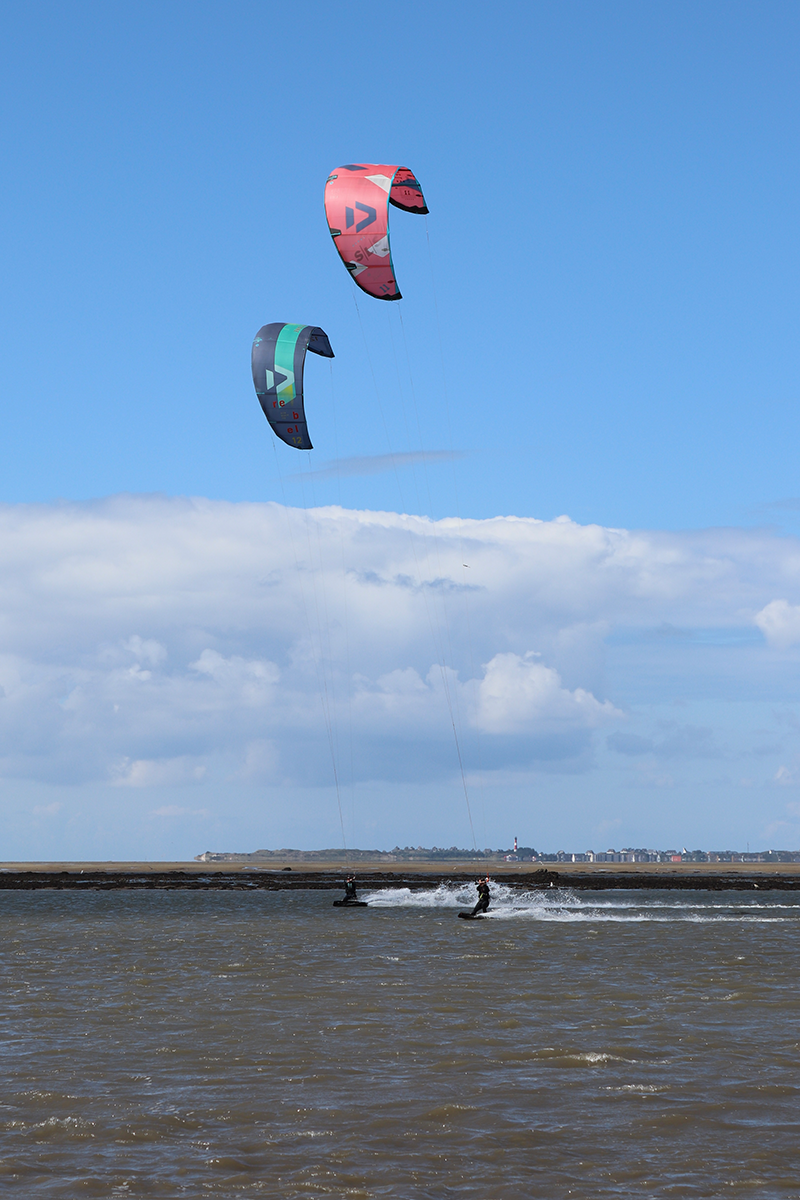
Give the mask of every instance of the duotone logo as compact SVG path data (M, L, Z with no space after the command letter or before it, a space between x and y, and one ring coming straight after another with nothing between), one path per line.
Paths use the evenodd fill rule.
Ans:
M287 375L277 371L273 371L266 367L265 371L267 391L279 390L284 391L288 389L293 391L294 385L294 373L290 371Z
M375 208L360 202L355 202L355 209L366 214L365 218L357 223L355 223L355 214L353 208L346 206L345 210L346 220L346 228L349 229L355 224L355 228L355 232L359 233L375 221L377 216Z

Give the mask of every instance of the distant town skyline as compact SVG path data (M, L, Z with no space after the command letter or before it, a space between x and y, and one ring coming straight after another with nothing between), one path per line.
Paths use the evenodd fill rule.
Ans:
M329 848L325 850L303 850L287 848L246 852L206 851L195 856L195 861L208 862L241 861L267 862L271 859L309 861L339 860L343 858L356 862L361 859L387 861L450 861L458 859L468 862L482 861L565 863L717 863L800 862L800 850L772 850L755 852L731 850L662 850L627 847L620 850L573 852L539 852L531 847L472 850L453 846L446 848L417 846L395 847L391 850L348 848Z

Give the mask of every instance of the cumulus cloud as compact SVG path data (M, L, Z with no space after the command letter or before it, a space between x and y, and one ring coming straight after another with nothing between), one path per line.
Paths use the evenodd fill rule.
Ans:
M784 598L769 603L754 616L755 623L761 630L769 643L779 649L784 650L800 641L800 605L792 605Z
M166 648L154 639L144 639L136 634L121 642L123 649L131 653L136 659L138 663L144 663L156 666L162 662L167 656Z
M593 727L623 714L608 700L601 702L581 687L571 691L563 687L557 672L538 661L538 654L529 651L523 656L513 653L497 654L485 667L485 674L479 685L479 698L477 722L484 733L513 734L566 723Z
M333 508L305 511L264 504L125 496L94 503L0 508L0 776L73 784L100 781L119 789L328 783L332 761L348 761L357 780L430 779L454 770L453 726L466 769L514 770L526 762L571 771L590 767L596 730L619 722L607 745L624 756L711 757L719 753L713 730L703 725L643 730L630 715L645 673L662 689L669 670L684 682L699 630L727 645L728 632L758 626L776 646L800 639L800 604L772 599L778 588L800 600L800 556L796 542L761 531L721 530L679 534L637 532L534 519L442 520ZM713 668L738 688L735 650L722 647ZM757 671L758 644L747 644L749 670ZM690 632L675 639L652 634L665 628Z

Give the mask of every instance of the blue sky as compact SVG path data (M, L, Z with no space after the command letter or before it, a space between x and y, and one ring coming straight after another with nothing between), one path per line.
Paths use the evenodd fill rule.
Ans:
M569 617L574 598L598 590L568 556L540 562L549 587L561 586L564 623L508 584L522 550L506 526L494 567L479 586L496 592L498 628L470 658L470 620L456 631L445 605L434 630L464 686L464 726L492 740L492 714L468 686L550 687L530 664L557 672L568 736L535 703L517 744L493 743L485 838L497 845L516 834L541 842L800 841L795 713L798 496L798 8L788 3L583 3L367 6L177 3L37 4L5 9L0 32L0 151L3 166L0 496L7 530L46 529L33 556L5 555L5 700L36 677L54 704L121 666L114 653L167 680L218 678L190 667L207 651L275 671L295 696L304 690L287 672L303 637L323 655L323 627L265 640L258 624L203 610L204 644L183 645L174 597L157 589L115 625L103 620L102 561L82 540L90 512L141 537L156 513L177 531L185 495L206 499L207 531L181 543L179 591L245 565L202 550L213 523L266 502L490 522L498 516L647 532L648 572L663 562L659 531L681 538L674 562L693 561L698 530L709 561L733 563L735 601L725 581L665 584L646 606L639 575L608 604ZM242 763L259 739L150 742L131 727L69 765L39 728L37 750L18 759L18 736L44 720L30 697L6 724L3 793L19 854L190 854L207 846L328 842L332 804L322 769L303 779L275 761L244 779ZM374 756L352 783L353 840L469 842L451 773L452 747L423 745L416 725L400 737L391 717L384 728L355 734ZM392 211L393 255L404 300L393 306L356 295L329 239L322 209L323 181L337 164L356 160L397 162L416 170L431 211L427 221ZM276 319L322 325L337 357L308 363L305 402L315 449L310 459L273 442L251 388L248 348L259 325ZM375 637L388 649L370 684L409 669L425 683L437 649L408 643L375 617ZM91 569L61 645L46 636L66 600L54 582L71 536ZM733 760L750 731L763 728L760 775ZM38 642L7 614L41 605ZM340 660L339 699L351 705L361 686ZM391 763L413 756L427 766L413 787ZM614 724L575 698L580 690L621 715ZM439 574L415 558L419 594ZM292 562L276 549L282 587L291 591ZM456 563L450 583L460 597L473 586ZM123 493L132 507L97 508L93 501ZM122 648L155 642L154 661ZM196 702L175 692L173 716ZM293 820L274 817L291 793ZM263 538L281 536L266 514Z

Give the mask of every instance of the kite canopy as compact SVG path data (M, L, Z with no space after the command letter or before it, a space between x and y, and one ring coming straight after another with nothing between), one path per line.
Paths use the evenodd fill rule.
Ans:
M377 164L349 164L338 168L328 178L325 190L325 208L330 232L342 260L360 288L374 297L385 300L401 300L394 275L388 232L388 203L410 213L428 214L421 188L413 173L405 167Z
M264 413L275 434L288 445L302 449L312 449L305 418L303 394L303 370L307 350L328 358L334 357L327 335L321 328L294 324L272 323L262 327L254 339L252 351L252 371L255 390Z

